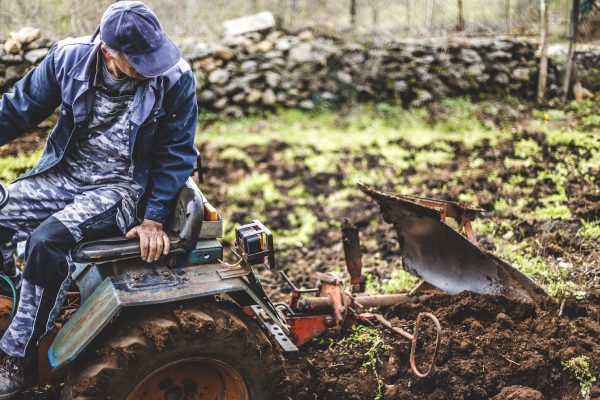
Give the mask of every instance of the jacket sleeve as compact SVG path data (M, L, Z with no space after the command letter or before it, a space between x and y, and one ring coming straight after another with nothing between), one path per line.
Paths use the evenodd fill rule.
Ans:
M190 70L182 75L176 84L169 91L166 95L164 101L166 113L158 124L156 136L153 145L151 170L147 190L148 195L144 218L163 223L167 220L171 212L175 197L183 186L192 172L197 156L196 148L194 143L198 112L194 77Z
M21 135L30 131L51 114L57 108L61 101L61 93L60 86L56 78L54 56L56 44L51 47L48 54L42 62L28 73L14 85L12 92L3 94L0 104L0 146L10 142Z

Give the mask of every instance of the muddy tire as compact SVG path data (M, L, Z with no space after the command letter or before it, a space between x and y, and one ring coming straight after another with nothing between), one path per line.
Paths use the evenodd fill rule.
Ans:
M284 376L283 357L255 321L245 315L233 304L204 299L186 302L125 310L114 324L83 354L72 365L62 393L62 399L188 399L202 398L263 400L271 399L276 388Z

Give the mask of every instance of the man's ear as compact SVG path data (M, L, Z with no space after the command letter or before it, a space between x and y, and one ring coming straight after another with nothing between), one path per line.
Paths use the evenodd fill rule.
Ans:
M105 58L109 60L113 60L114 59L111 55L106 48L107 47L103 44L101 44L100 48Z

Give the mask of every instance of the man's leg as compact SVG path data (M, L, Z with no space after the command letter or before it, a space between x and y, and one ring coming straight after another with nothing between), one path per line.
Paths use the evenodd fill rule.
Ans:
M64 224L54 217L49 217L37 228L33 232L28 240L26 262L23 274L20 299L17 311L9 327L0 341L0 347L7 355L24 358L45 332L53 327L55 318L62 303L70 282L70 276L73 265L69 257L69 252L76 243L71 233ZM50 315L54 315L54 319L50 320Z
M17 243L26 240L38 226L52 214L62 209L71 202L76 194L76 186L65 178L53 173L48 173L15 182L8 187L9 201L0 211L0 247L2 272L17 279L20 274L14 263L14 253ZM29 268L25 267L27 278L21 289L19 305L15 316L0 343L0 353L5 353L0 359L0 399L8 397L17 392L23 384L25 379L24 357L15 358L11 355L21 354L37 340L33 333L33 328L21 330L20 327L28 320L34 321L38 314L36 305L46 303L47 292L37 283L45 277L40 276L39 268ZM29 253L46 267L46 271L40 274L51 275L54 270L49 262L40 252L46 229L41 229L29 243L31 248ZM54 254L64 247L69 238L67 230L57 242L50 251ZM62 274L60 270L56 278L65 280ZM52 219L44 226L49 227Z

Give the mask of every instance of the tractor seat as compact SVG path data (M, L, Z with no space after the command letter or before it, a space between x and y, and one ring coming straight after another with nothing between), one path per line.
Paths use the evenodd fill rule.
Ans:
M204 206L203 197L199 189L190 177L179 193L174 212L172 216L165 226L170 239L171 247L170 254L182 253L193 249L197 241L199 235L204 213ZM73 251L74 262L87 263L101 263L140 257L139 238L128 239L123 236L119 236L79 243Z

